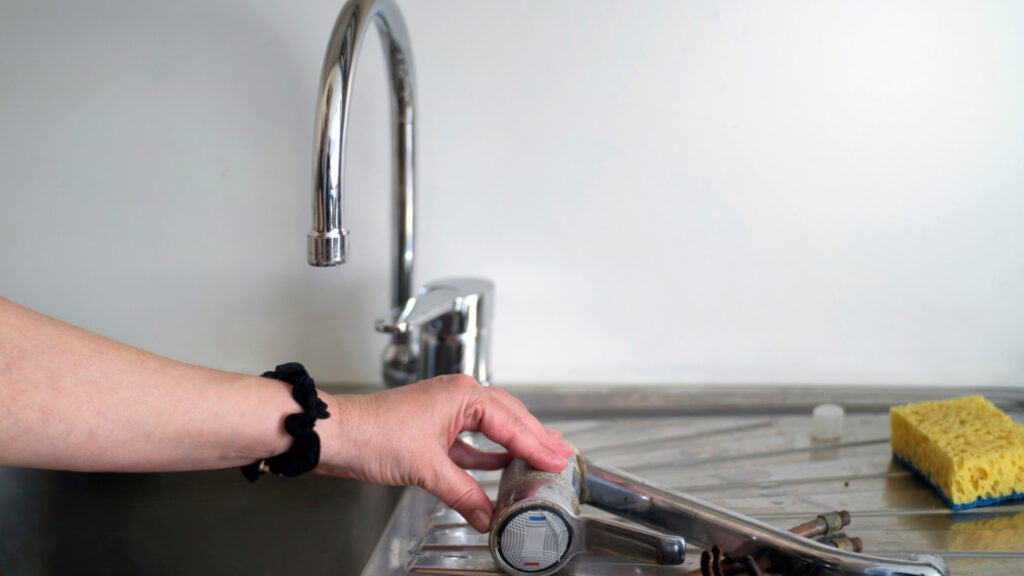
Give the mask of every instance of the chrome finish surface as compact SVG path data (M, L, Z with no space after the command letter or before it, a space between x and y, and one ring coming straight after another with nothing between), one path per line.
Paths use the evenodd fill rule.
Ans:
M410 297L414 254L414 127L414 74L409 40L402 15L392 0L349 0L341 10L329 40L322 70L316 116L313 194L314 222L309 237L308 260L314 266L332 266L345 262L347 229L343 227L343 175L345 166L347 122L358 54L371 23L376 23L384 48L390 77L394 142L394 206L393 305L398 308Z
M581 464L587 503L646 525L684 536L692 543L704 549L720 546L730 558L771 556L774 572L842 576L850 575L907 576L950 576L940 557L907 560L891 559L836 549L678 491L668 490L639 477L611 467L584 460Z
M149 575L221 575L270 576L299 573L305 576L334 576L361 572L402 493L399 489L311 474L287 479L272 477L251 485L234 469L200 472L127 474L63 472L0 467L0 574L7 576L55 576L78 575L130 576ZM296 558L301 556L301 570L296 570Z
M660 490L683 493L708 505L700 514L713 514L717 508L734 511L754 520L754 529L789 530L829 510L849 510L851 523L829 538L861 539L864 554L906 562L924 562L917 554L943 557L951 575L1019 576L1024 560L1024 503L1019 502L964 511L950 511L928 486L892 461L888 443L888 406L960 395L960 390L919 388L813 387L570 387L507 388L590 458L640 477ZM363 573L369 575L442 574L502 574L490 554L488 536L474 532L459 516L419 489L409 489ZM700 568L701 543L710 537L699 533L687 538L687 561L680 567L658 566L593 554L578 555L559 574L598 576L683 574ZM831 401L847 409L842 437L825 443L811 438L813 407ZM1024 389L974 388L969 392L985 395L1018 422L1024 421ZM493 499L498 496L499 474L479 473L479 479ZM613 520L613 515L583 501L580 514ZM636 499L636 509L644 509L644 499Z
M390 310L394 310L395 322L385 321L379 327L393 335L382 356L382 377L387 386L399 386L440 374L468 373L486 385L488 378L487 316L490 312L492 288L486 281L456 280L453 309L409 326L399 324L398 314L425 298L441 298L439 283L429 285L414 296L413 285L415 201L414 186L414 72L409 36L401 13L393 0L348 0L339 14L329 40L321 75L314 138L313 205L313 227L308 236L308 262L315 266L333 266L346 262L349 231L343 225L345 157L349 108L359 53L372 22L376 25L385 51L391 91L393 143L392 249ZM456 320L457 313L465 317L459 330L431 330L431 322ZM474 282L484 282L486 287L469 286Z
M421 288L415 296L407 301L404 307L394 310L390 317L378 320L376 326L377 331L406 335L419 344L414 363L407 365L407 373L397 372L390 377L394 381L412 382L416 380L428 379L441 374L468 374L484 385L489 384L490 346L489 331L494 289L490 281L472 278L452 278L431 283Z
M346 262L348 231L343 224L345 157L349 107L359 52L371 23L375 23L384 47L391 87L393 145L393 228L391 286L391 308L400 308L411 297L414 259L414 217L415 213L414 178L414 71L409 39L403 18L393 0L348 0L339 14L329 40L322 69L317 107L314 140L313 200L313 227L308 237L308 262L315 266L333 266ZM416 359L408 335L395 334L383 354L383 375L385 382L394 385L406 383L393 380L394 375L409 372Z
M503 471L489 538L489 546L493 559L504 572L518 576L545 575L558 571L577 555L587 553L615 556L639 562L666 565L681 565L685 556L685 542L683 538L656 533L623 523L581 514L580 498L585 461L574 456L561 474L546 473L529 468L522 460L515 460Z

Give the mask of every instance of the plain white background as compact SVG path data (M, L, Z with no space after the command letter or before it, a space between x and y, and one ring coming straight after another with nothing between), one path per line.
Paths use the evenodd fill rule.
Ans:
M496 383L793 383L1021 385L1024 370L1024 5L1018 2L479 2L401 2L412 38L418 78L418 282L460 274L490 277L497 285L493 357ZM349 143L347 224L352 230L350 264L319 270L305 264L305 236L310 226L313 108L324 48L340 2L147 1L43 2L1 0L0 8L0 294L56 317L160 354L225 369L258 373L282 361L303 360L321 382L375 382L384 339L371 326L387 305L390 166L386 88L381 48L374 38L361 53Z

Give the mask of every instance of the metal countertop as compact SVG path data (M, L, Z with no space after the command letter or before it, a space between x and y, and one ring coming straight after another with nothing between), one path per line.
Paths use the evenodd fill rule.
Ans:
M658 484L681 491L786 529L831 510L850 510L853 522L843 532L863 539L865 553L904 559L913 553L935 553L944 557L952 575L975 574L1017 576L1024 572L1024 502L952 512L929 486L892 461L888 441L888 409L890 405L965 395L964 390L944 388L784 387L645 388L613 387L600 388L509 388L550 426L560 430L587 458L626 470ZM418 574L498 574L484 536L476 533L457 516L420 489L408 489L363 572L364 576ZM684 567L649 567L598 556L580 556L564 572L581 575L681 574L698 568L699 551L689 550ZM840 439L823 443L810 438L811 408L825 402L839 403L847 410ZM1024 421L1024 389L978 388L965 393L985 395L1018 422ZM493 498L497 494L497 472L477 476Z

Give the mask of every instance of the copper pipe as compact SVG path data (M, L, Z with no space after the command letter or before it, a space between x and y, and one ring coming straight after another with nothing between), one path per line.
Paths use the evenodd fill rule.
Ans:
M725 556L723 549L717 544L711 548L704 550L701 555L700 568L683 576L764 576L771 567L771 560L766 556L756 559L749 556L738 562L729 561ZM793 534L807 538L817 538L834 534L851 523L851 516L848 510L824 513L789 530ZM840 549L861 552L864 546L860 538L849 539L844 536L830 539L826 543Z
M826 543L839 549L856 552L860 553L863 549L863 543L860 537L849 538L844 536L829 539Z
M789 530L792 533L808 538L813 538L829 535L839 531L844 527L850 524L851 520L849 511L834 511L819 515L814 519L799 525Z

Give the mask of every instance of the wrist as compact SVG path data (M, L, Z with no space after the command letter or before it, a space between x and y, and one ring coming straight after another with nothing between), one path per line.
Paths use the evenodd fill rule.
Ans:
M286 450L268 458L263 458L241 467L242 474L251 481L255 481L264 473L268 472L287 477L301 475L314 469L319 463L321 448L321 440L315 428L317 421L329 418L328 406L318 395L314 382L301 364L294 362L278 365L275 370L264 373L262 377L289 385L292 400L300 409L283 417L283 429L291 439L290 445ZM280 438L280 427L276 434Z
M319 425L321 441L321 456L320 461L314 472L318 474L348 478L357 477L355 461L358 455L356 451L365 445L368 439L360 437L362 428L358 425L363 411L363 397L359 395L345 394L322 394L331 414L337 416Z

